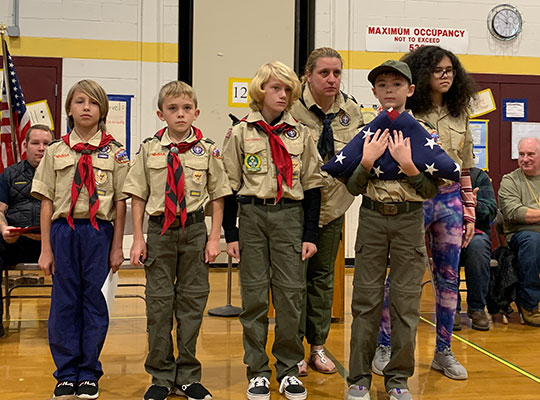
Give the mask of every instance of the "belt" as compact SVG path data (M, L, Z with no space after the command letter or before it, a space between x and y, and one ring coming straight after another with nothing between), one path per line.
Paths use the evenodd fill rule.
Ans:
M301 201L282 197L276 204L276 198L271 198L263 199L253 196L237 196L237 202L241 204L267 205L276 205L294 203L298 203Z
M198 210L187 214L186 222L185 223L185 227L198 222L203 222L205 219L204 213L202 208ZM162 227L166 217L162 214L155 216L149 216L149 221L150 221L159 225ZM168 228L177 228L181 227L181 223L180 216L177 215L175 219Z
M361 207L376 211L385 216L396 215L402 213L411 212L422 208L422 202L411 202L407 201L403 202L399 202L385 203L372 200L369 197L363 196Z

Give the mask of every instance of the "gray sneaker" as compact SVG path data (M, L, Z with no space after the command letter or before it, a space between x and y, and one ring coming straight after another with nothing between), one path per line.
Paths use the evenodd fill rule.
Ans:
M389 363L391 355L391 346L378 345L373 359L371 368L373 373L383 376L383 371L387 364Z
M359 385L350 385L347 394L347 400L370 400L370 397L369 390L367 387Z
M436 350L434 356L431 367L436 370L441 371L448 377L452 379L460 380L464 380L468 378L467 370L457 361L449 347L447 347L441 351Z
M413 400L412 396L408 389L402 389L396 388L398 389L391 389L388 393L390 397L390 399L388 400Z

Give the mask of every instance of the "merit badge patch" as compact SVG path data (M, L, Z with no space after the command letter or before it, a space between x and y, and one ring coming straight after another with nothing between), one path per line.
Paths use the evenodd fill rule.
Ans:
M115 161L121 164L125 163L129 163L129 158L125 149L121 149L117 151L114 156Z
M285 132L286 136L290 139L293 140L297 139L299 135L297 131L293 129L292 129Z
M257 172L261 170L261 166L262 162L260 156L256 154L247 154L244 160L244 164L248 172Z
M220 150L216 147L212 152L212 156L215 158L220 159L222 158Z
M191 150L192 153L198 156L200 156L204 154L204 149L203 147L199 145L196 145L192 147Z
M350 117L346 113L342 113L339 120L342 126L346 126L350 125L351 121Z
M204 176L204 174L202 171L196 170L193 172L192 179L195 184L202 184Z
M95 174L95 181L97 185L102 185L106 183L107 181L107 175L104 171L100 170L98 170Z

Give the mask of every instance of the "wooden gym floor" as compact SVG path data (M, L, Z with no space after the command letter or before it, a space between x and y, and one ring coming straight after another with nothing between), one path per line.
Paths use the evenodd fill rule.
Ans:
M521 325L517 313L512 314L509 325L502 324L500 316L495 316L493 328L487 332L472 331L468 318L462 313L462 320L467 323L453 339L453 351L457 358L468 370L469 380L455 381L430 368L435 341L433 292L429 284L423 290L421 306L421 319L418 329L416 356L416 372L408 383L415 400L496 398L527 400L540 399L540 329ZM55 384L52 374L54 367L47 343L47 331L48 299L14 299L11 308L11 322L4 321L7 335L0 339L0 400L30 399L34 400L49 399ZM150 381L143 367L146 353L145 314L144 302L138 298L116 299L107 339L101 357L105 374L100 381L100 399L141 399ZM198 355L203 364L203 382L217 400L245 399L247 384L243 362L242 329L237 317L229 319L209 316L206 313L198 343ZM329 355L336 361L339 371L333 375L325 375L309 370L309 376L302 379L308 390L308 399L343 399L346 392L351 317L350 306L352 270L348 269L346 275L346 318L344 324L333 324L326 346ZM208 308L218 307L226 304L226 272L220 269L210 272L211 288ZM374 375L371 399L387 400L382 377ZM122 282L144 282L143 271L120 271ZM233 305L240 306L237 275L233 275ZM279 395L277 382L272 378L272 400L285 399ZM118 293L141 293L141 289L121 288ZM45 292L49 289L19 289L18 295L27 290ZM268 339L270 346L274 336L271 332ZM179 398L171 395L169 399Z

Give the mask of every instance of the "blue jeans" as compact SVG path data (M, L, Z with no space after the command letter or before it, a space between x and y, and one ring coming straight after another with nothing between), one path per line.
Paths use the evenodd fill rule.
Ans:
M461 251L460 265L464 266L467 286L467 305L470 310L484 310L488 289L490 274L491 244L491 240L489 235L485 233L475 233L469 245ZM458 295L458 311L460 311L461 296Z
M511 248L517 256L517 270L519 281L519 285L517 293L518 299L520 306L528 310L533 310L538 308L540 297L540 280L539 276L540 260L540 233L529 231L521 231L514 234L511 239L509 244Z

